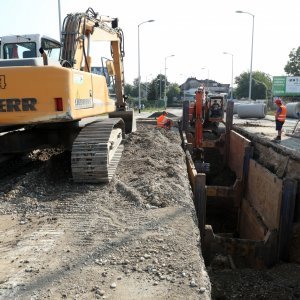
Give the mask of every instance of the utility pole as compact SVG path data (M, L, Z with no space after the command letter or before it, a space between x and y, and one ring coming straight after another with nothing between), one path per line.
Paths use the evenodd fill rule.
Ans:
M60 0L58 0L58 10L59 24L59 38L61 42L61 9Z

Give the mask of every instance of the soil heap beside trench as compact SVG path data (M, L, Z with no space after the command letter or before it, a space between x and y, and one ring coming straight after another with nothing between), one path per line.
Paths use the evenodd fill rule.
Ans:
M0 299L189 299L210 299L210 283L201 254L199 236L190 187L187 174L184 154L180 146L179 133L140 126L139 130L129 135L125 143L125 149L116 173L112 181L107 185L73 184L68 162L70 154L66 152L46 158L40 151L34 152L31 157L36 162L10 176L0 177L0 231L1 235L0 252Z

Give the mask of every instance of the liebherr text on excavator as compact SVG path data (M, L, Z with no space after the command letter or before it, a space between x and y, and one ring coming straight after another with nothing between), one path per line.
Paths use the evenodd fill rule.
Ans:
M71 163L73 180L77 182L107 182L112 178L123 149L122 141L127 133L135 129L133 111L127 111L124 92L123 54L123 32L118 26L118 19L99 15L90 8L84 13L68 14L64 20L61 37L61 43L50 38L38 35L29 35L2 37L1 42L0 81L0 129L2 133L0 137L0 154L24 153L43 147L62 147L71 151ZM106 60L105 75L92 74L91 70L92 60L90 53L91 41L109 41L112 59ZM107 85L107 75L113 80L116 100L111 99ZM52 58L59 49L59 58L55 62ZM105 117L95 120L97 116L109 114L109 118Z

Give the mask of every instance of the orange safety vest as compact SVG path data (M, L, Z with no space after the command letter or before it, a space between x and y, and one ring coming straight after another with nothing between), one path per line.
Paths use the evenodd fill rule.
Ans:
M165 124L166 120L167 119L165 115L162 115L158 117L157 120L157 127L163 128Z
M286 106L282 105L280 106L281 110L280 114L277 116L277 120L283 122L285 121L286 117L286 115L287 111Z

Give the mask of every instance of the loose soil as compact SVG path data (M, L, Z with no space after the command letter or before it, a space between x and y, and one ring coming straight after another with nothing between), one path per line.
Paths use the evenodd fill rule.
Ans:
M199 235L186 168L184 154L181 148L178 133L143 126L127 138L123 155L113 180L106 185L73 184L69 165L70 153L55 151L36 151L26 158L30 162L8 174L1 174L0 181L0 299L210 299L210 283L204 265L199 245Z

